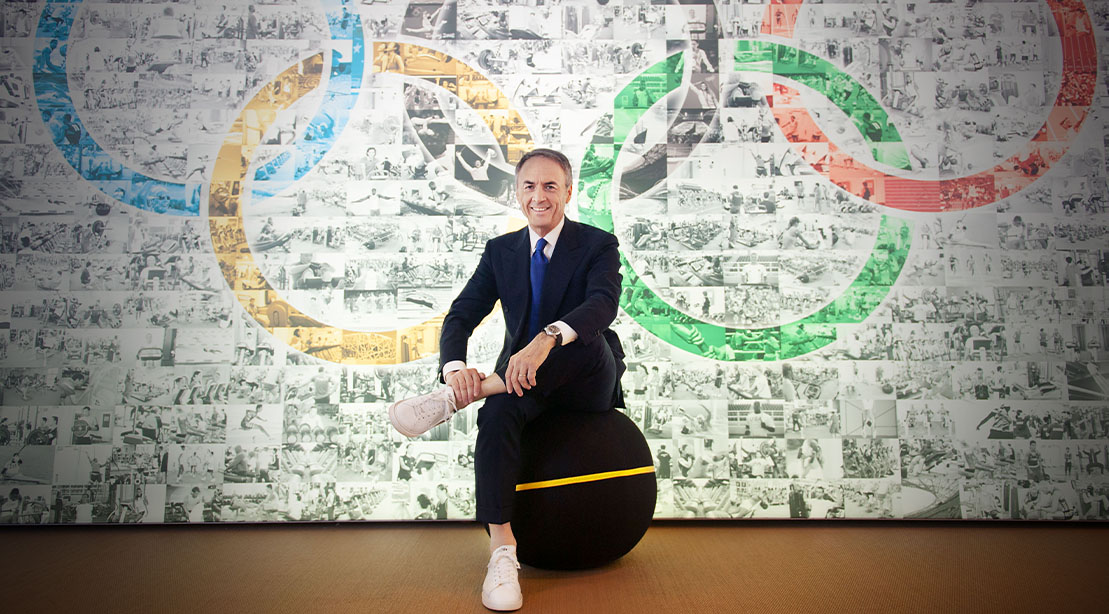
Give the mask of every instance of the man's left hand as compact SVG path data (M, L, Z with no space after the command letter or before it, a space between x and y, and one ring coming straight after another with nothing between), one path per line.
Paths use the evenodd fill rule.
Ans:
M505 383L508 393L523 396L525 390L529 390L536 385L536 373L539 367L544 363L555 344L555 337L540 333L526 346L510 358L505 375Z

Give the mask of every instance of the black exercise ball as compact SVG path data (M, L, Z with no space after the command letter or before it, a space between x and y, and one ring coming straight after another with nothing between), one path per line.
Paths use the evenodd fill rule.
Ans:
M522 437L521 469L511 523L518 545L518 558L523 563L538 568L567 570L596 567L610 562L626 554L640 541L652 520L657 493L652 454L641 431L626 415L616 410L601 413L572 411L555 408L545 412L525 428Z

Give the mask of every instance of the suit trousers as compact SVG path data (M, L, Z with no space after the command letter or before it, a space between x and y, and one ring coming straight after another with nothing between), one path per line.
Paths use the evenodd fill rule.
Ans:
M489 524L502 524L511 520L515 489L519 475L521 435L526 425L545 411L576 411L603 412L612 410L619 371L611 349L603 336L598 335L589 343L577 341L553 349L536 373L536 385L522 396L506 393L488 397L478 413L477 421L478 429L475 454L477 521ZM497 373L503 380L505 375L503 367Z

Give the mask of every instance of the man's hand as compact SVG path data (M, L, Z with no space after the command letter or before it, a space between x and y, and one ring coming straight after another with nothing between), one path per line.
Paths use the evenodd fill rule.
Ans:
M505 376L505 383L508 393L523 396L524 391L536 385L536 373L538 369L545 361L556 342L554 337L540 333L526 346L510 358Z
M444 375L445 382L453 389L456 403L456 409L461 409L479 398L481 390L481 382L487 376L474 368L464 368Z

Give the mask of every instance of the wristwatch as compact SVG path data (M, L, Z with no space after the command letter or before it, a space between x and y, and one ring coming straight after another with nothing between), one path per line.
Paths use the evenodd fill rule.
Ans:
M557 347L562 345L562 333L560 329L552 323L543 328L542 332L547 335L553 337L555 340L555 346Z

